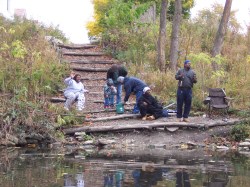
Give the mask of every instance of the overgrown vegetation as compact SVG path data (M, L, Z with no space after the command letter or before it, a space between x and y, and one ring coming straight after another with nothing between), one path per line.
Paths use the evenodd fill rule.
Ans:
M235 141L240 142L238 141L243 141L247 138L249 137L250 133L250 129L249 122L247 123L242 123L235 126L233 128L230 133L231 138Z
M34 131L39 132L53 133L55 115L54 117L55 110L46 101L47 97L57 92L62 82L62 78L68 67L60 63L55 50L51 50L51 46L45 39L46 35L54 36L65 41L66 39L61 32L56 28L43 26L33 21L27 20L19 20L9 21L0 16L0 84L0 100L1 104L0 109L0 128L1 134L0 138L4 138L6 134L10 134L14 131L19 131L19 134L23 132L30 132Z

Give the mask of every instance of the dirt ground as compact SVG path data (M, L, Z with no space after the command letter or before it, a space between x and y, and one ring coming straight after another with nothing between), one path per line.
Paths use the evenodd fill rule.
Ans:
M94 137L99 138L111 139L116 141L116 145L123 147L131 146L138 147L146 147L150 146L155 147L173 147L189 143L194 144L201 147L205 146L205 142L212 137L223 137L228 136L232 127L231 125L222 126L214 127L207 129L190 128L186 127L182 127L173 132L168 130L164 130L164 128L159 128L151 130L137 130L117 132L97 133L91 133ZM142 120L139 118L135 119L113 120L112 121L100 122L98 124L94 124L94 126L120 125L129 124L133 125L142 123ZM195 123L199 124L203 123L207 124L225 121L222 117L214 119L199 117L189 117L190 123ZM159 122L177 122L176 117L172 116L167 118L161 118L154 121L146 121L146 123ZM230 122L231 120L235 120L235 118L229 118L226 122Z

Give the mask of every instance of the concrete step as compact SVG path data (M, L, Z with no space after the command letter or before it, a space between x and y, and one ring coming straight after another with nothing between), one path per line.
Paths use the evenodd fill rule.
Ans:
M103 56L106 54L103 52L63 52L62 55L75 56Z
M58 44L58 47L68 49L85 49L94 48L97 46L95 45L88 44L76 45L72 45L62 44Z

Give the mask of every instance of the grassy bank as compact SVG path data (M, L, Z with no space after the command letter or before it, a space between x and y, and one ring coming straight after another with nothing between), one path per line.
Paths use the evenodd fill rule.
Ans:
M68 68L65 64L60 63L55 51L45 38L46 35L50 35L65 41L66 39L61 31L56 28L48 27L34 21L26 20L20 20L16 19L12 21L7 20L0 16L0 68L0 100L1 104L0 109L0 139L5 139L8 134L35 132L54 134L54 118L57 116L50 115L56 112L56 108L51 107L50 103L47 102L47 98L56 93L61 86L63 77Z

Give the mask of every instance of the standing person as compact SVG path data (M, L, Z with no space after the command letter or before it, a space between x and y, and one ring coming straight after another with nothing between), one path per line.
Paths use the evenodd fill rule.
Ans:
M115 86L117 90L116 99L116 104L120 103L121 102L122 92L122 84L117 81L118 77L121 76L126 77L128 73L126 68L122 65L118 65L117 64L113 65L108 69L107 74L107 79L111 78L113 80L114 86Z
M106 85L104 87L104 106L105 110L107 108L113 108L114 106L114 96L117 92L116 88L115 87L112 79L110 77L107 81Z
M167 117L168 115L168 113L166 109L163 109L162 105L161 105L155 97L153 97L151 93L151 89L149 87L145 87L143 90L143 93L138 102L138 104L142 118L142 120L153 120L162 117ZM148 115L150 116L147 116Z
M139 100L143 93L143 89L148 86L146 84L146 83L139 79L135 77L127 77L119 76L117 80L119 83L124 84L125 93L126 93L124 98L124 102L125 104L128 100L132 92L133 93L136 95L136 104L134 106L133 113L136 114L140 112L139 110L138 103Z
M84 107L85 102L85 98L84 93L89 91L85 89L84 90L84 86L81 81L80 83L81 77L79 74L74 74L76 73L72 72L69 77L64 80L64 82L67 86L67 87L64 92L64 96L66 97L65 107L64 105L65 110L69 110L69 109L75 100L77 99L77 109L78 111L82 111Z
M184 63L184 68L179 69L176 74L175 76L176 80L178 80L177 99L177 117L178 121L182 122L182 116L184 122L189 122L188 119L189 114L190 112L192 100L192 92L193 84L197 82L196 74L195 73L191 68L191 62L190 60L186 60ZM183 110L183 104L184 106L184 113Z

